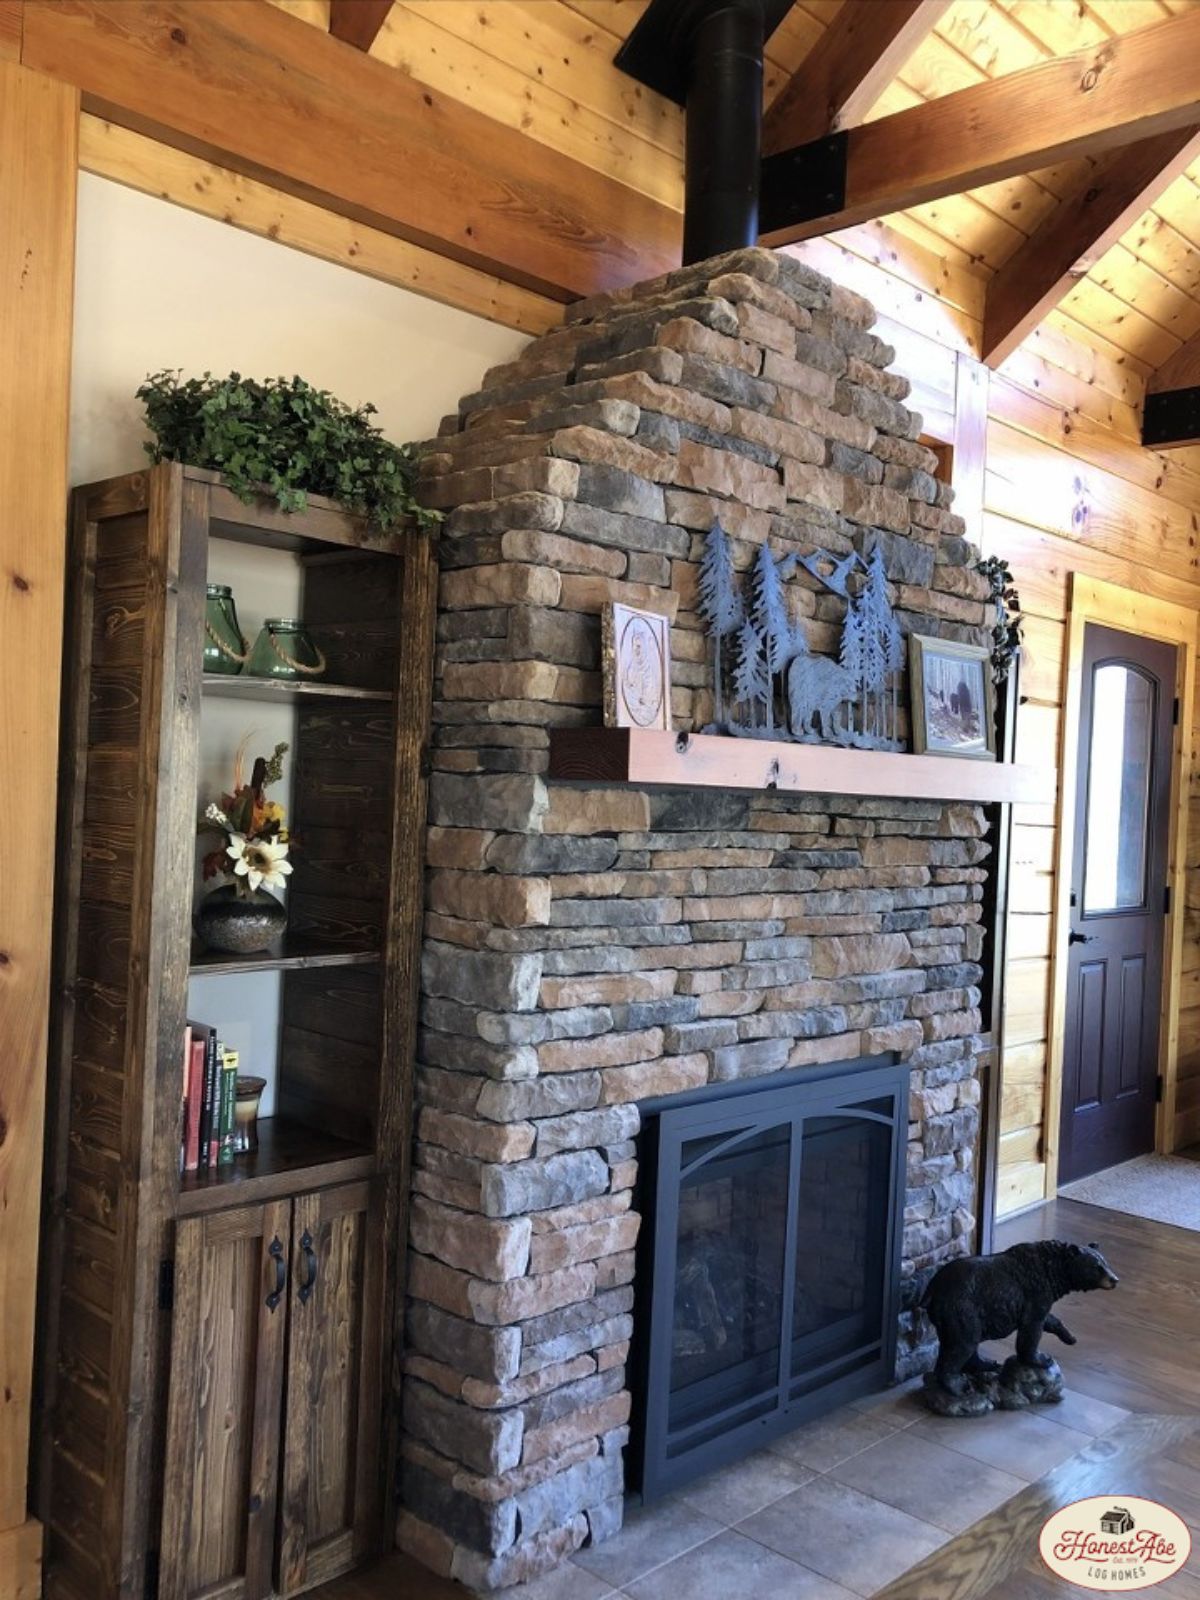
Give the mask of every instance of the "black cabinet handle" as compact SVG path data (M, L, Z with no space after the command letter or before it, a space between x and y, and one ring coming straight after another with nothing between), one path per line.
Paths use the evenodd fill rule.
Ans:
M272 1313L277 1308L283 1295L286 1284L287 1270L284 1258L284 1248L279 1238L275 1236L268 1248L268 1254L275 1266L275 1288L267 1294L265 1303Z
M298 1297L302 1304L307 1302L316 1285L318 1274L318 1264L310 1232L306 1228L300 1240L300 1248L303 1253L306 1276L299 1290Z

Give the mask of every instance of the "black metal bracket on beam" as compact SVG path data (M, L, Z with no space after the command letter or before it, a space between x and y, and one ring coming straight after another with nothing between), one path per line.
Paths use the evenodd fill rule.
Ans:
M1142 444L1146 447L1159 447L1180 446L1200 443L1200 386L1192 386L1148 394L1145 400L1142 435Z
M762 161L759 209L760 234L768 238L778 231L837 213L845 204L848 134L843 131L767 157Z

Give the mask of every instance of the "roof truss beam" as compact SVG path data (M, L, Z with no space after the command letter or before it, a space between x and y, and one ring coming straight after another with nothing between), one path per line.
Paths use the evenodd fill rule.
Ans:
M1143 445L1160 449L1200 443L1200 333L1180 348L1151 376L1146 397L1143 424Z
M321 33L270 5L220 0L25 0L23 58L25 65L79 88L86 111L448 257L561 301L606 291L678 266L680 217L669 208Z
M1103 158L1083 189L1060 204L1001 268L988 285L984 319L982 358L992 368L1004 361L1178 175L1200 155L1200 130L1187 126L1131 145Z
M861 122L929 31L935 27L951 0L871 0L871 4L845 5L765 113L762 145L766 154L788 149Z
M329 33L365 52L369 52L392 7L392 0L331 0Z
M1200 12L1197 8L1141 29L790 150L771 155L764 162L761 220L764 243L779 245L832 231L1074 157L1098 154L1200 122Z

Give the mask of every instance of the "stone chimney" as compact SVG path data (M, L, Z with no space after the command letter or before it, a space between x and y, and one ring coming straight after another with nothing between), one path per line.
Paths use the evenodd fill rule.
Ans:
M674 727L698 729L712 716L707 641L695 604L702 539L718 517L744 570L764 539L779 554L881 550L903 628L986 644L988 591L921 428L868 303L785 254L755 248L570 308L567 325L536 340L448 419L424 464L426 500L444 511L428 844L428 883L406 1319L399 1542L433 1569L488 1591L537 1574L620 1526L630 1405L625 1369L634 1328L639 1102L707 1084L895 1051L912 1065L903 1270L910 1278L972 1246L979 1085L986 825L979 807L929 801L552 784L546 777L550 729L601 724L600 609L612 599L671 616ZM844 603L802 572L787 590L814 652L834 652ZM909 1313L902 1326L900 1372L921 1367L927 1332Z

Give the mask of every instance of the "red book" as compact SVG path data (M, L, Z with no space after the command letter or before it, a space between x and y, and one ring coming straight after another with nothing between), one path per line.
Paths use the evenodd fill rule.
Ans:
M195 1037L190 1042L185 1123L185 1150L184 1171L194 1171L199 1167L200 1116L203 1097L206 1057L206 1044L203 1038Z
M191 1046L191 1029L190 1024L185 1029L184 1048L182 1058L180 1136L180 1170L185 1170L186 1152L186 1129L188 1078L190 1068Z

